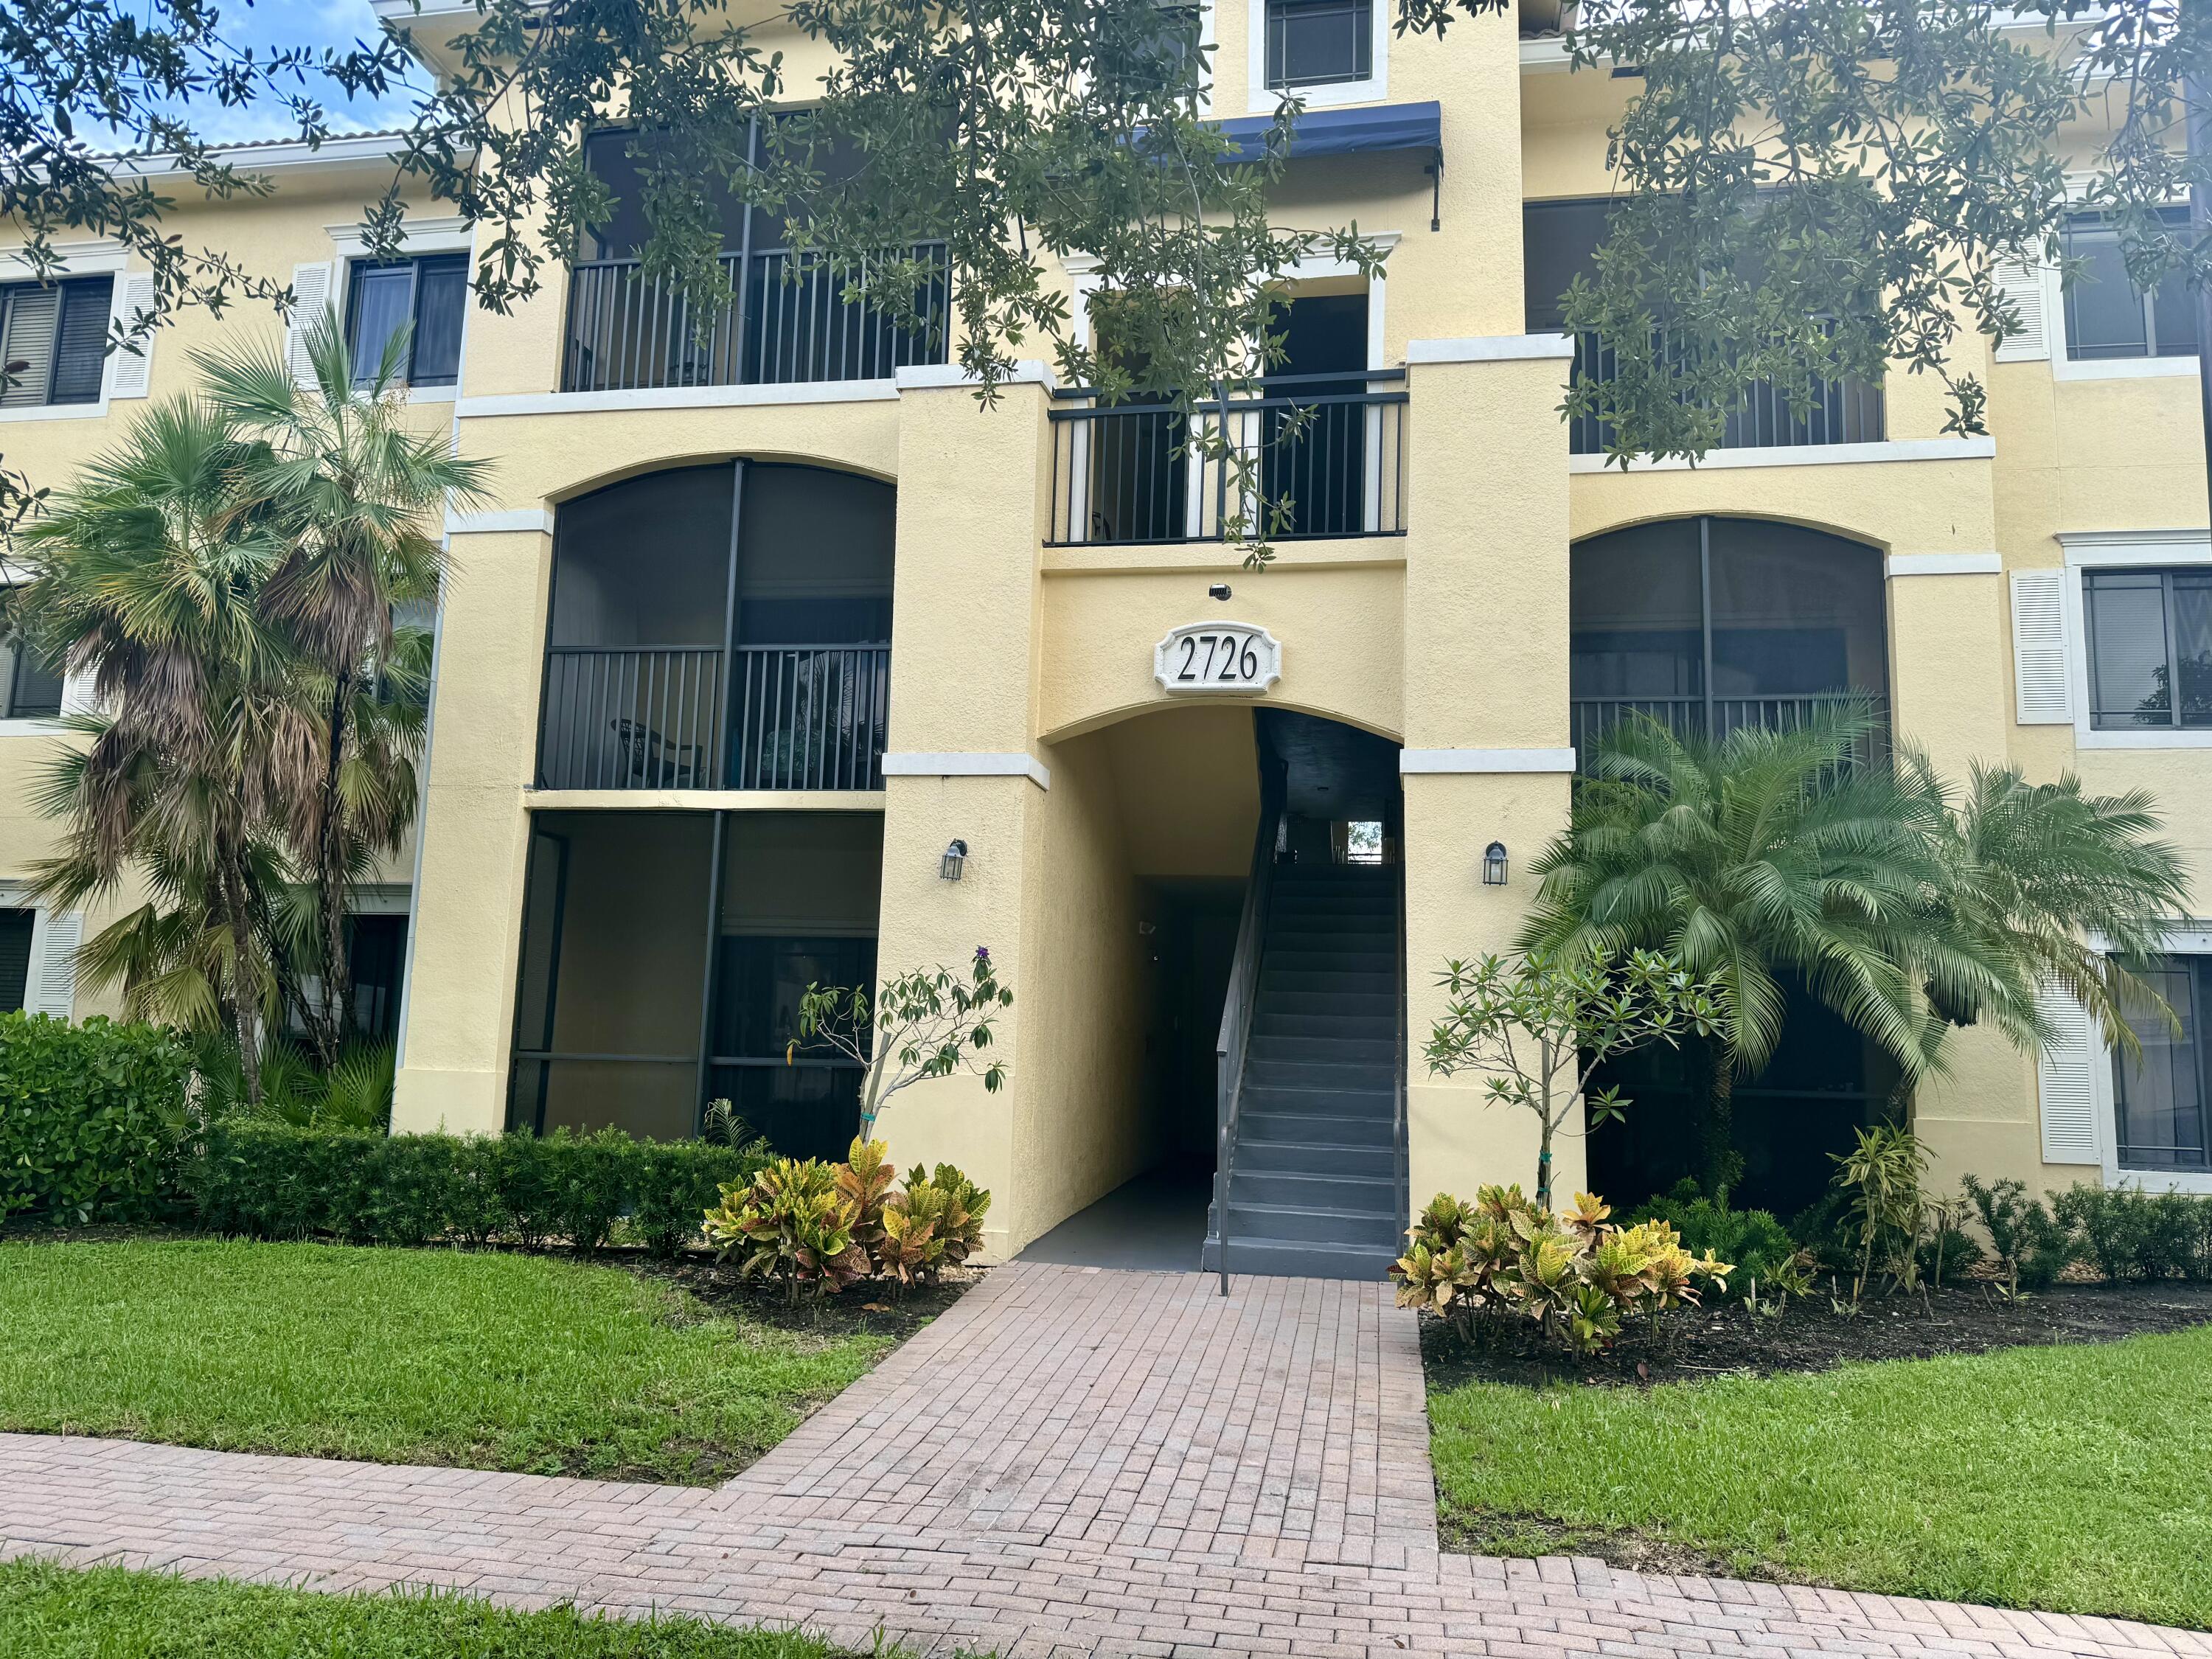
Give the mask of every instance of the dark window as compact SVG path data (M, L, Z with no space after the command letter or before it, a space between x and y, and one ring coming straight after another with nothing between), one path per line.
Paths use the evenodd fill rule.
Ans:
M1577 274L1594 274L1594 253L1607 235L1610 202L1604 198L1525 204L1523 209L1524 253L1523 264L1526 326L1529 332L1557 331L1564 326L1563 299Z
M1372 0L1268 0L1266 20L1267 86L1280 89L1371 79L1374 15Z
M2100 214L2077 216L2068 222L2066 252L2080 264L2065 295L2068 356L2078 360L2195 356L2198 349L2197 303L2180 272L2169 273L2150 293L2136 289L2129 277L2117 226ZM2186 215L2177 209L2165 216L2176 227L2185 225Z
M2212 994L2212 957L2169 957L2142 975L2163 999L2180 1022L2179 1033L2160 1016L2131 1012L2129 1021L2141 1044L2139 1058L2114 1050L2118 1159L2123 1168L2153 1170L2203 1170L2208 1167L2208 1048L2204 1014Z
M1632 714L1655 719L1679 733L1722 737L1740 726L1790 727L1845 699L1881 702L1887 692L1886 615L1881 556L1862 544L1784 523L1716 517L1657 521L1591 538L1571 551L1570 694L1575 739L1580 750Z
M403 379L412 386L449 386L458 379L461 334L467 296L467 256L447 253L387 264L355 263L348 305L349 345L357 382L373 379L392 340L404 330L412 330Z
M6 383L0 393L0 407L28 407L95 403L99 400L112 303L112 277L103 276L62 280L50 284L30 283L0 286L0 356L6 364Z
M2212 727L2212 569L2187 568L2173 570L2094 571L2084 576L2092 725L2098 729L2195 728Z
M48 718L58 715L62 707L63 678L21 641L0 642L0 718L16 719Z
M26 1005L31 946L35 913L28 908L0 908L0 1012L21 1011Z

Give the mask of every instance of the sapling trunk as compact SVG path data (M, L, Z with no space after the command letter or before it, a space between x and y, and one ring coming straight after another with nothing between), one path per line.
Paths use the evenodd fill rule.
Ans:
M1721 1042L1709 1044L1710 1066L1708 1091L1701 1148L1703 1167L1701 1186L1705 1195L1717 1204L1724 1199L1733 1170L1733 1058Z

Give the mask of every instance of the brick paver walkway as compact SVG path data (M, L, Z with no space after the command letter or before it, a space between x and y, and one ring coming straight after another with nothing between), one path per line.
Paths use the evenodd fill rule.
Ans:
M1019 1264L1001 1269L744 1474L715 1491L226 1454L112 1441L0 1435L0 1551L344 1589L440 1584L532 1605L559 1601L625 1612L677 1608L731 1620L795 1621L861 1648L879 1631L921 1650L992 1649L1013 1656L1199 1654L1710 1654L2212 1655L2212 1638L2146 1626L1761 1584L1633 1575L1586 1560L1504 1561L1437 1553L1414 1328L1379 1286L1242 1279L1224 1303L1206 1278Z

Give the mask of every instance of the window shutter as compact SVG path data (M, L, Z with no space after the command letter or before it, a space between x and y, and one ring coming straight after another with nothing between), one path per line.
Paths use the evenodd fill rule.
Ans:
M304 386L313 385L314 373L307 346L309 331L331 305L333 270L329 261L295 265L292 283L295 304L290 318L287 345L288 360L296 381Z
M112 398L143 398L149 395L155 331L150 330L136 343L136 353L118 349L114 353L110 392ZM140 314L152 313L156 304L155 276L150 272L127 274L116 281L112 326L118 335L126 334Z
M82 913L40 911L39 937L33 949L31 977L25 1000L26 1012L46 1014L66 1021L73 1013L77 973L76 954L82 938Z
M2068 573L2063 570L2017 571L2012 574L2013 627L2015 677L2016 723L2022 725L2068 724L2073 720L2063 599Z
M1994 356L1999 362L2046 360L2051 355L2044 266L2021 260L1998 260L1991 269L1995 284L2016 309L2021 325L2020 331L1996 345Z
M2093 1069L2100 1057L2101 1044L2087 1010L2079 1001L2056 988L2045 988L2038 995L2039 1010L2052 1028L2052 1041L2038 1053L2038 1075L2043 1161L2048 1164L2095 1164L2100 1160L2094 1116Z
M0 407L35 407L47 403L52 369L56 327L59 315L60 288L24 284L12 290L8 296L4 340L0 340L0 354L8 366L4 390L0 390Z

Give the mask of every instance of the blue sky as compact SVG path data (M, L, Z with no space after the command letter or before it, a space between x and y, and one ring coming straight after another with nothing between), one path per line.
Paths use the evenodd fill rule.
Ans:
M374 40L380 33L368 0L257 0L251 5L234 0L222 7L223 33L236 44L261 50L301 46L349 49L359 40ZM198 112L198 125L204 136L221 142L277 138L295 135L297 127L280 105L259 100L242 111L210 107ZM319 83L312 90L329 108L334 131L358 131L412 125L412 100L403 89L382 100L343 104L335 100L335 88Z

